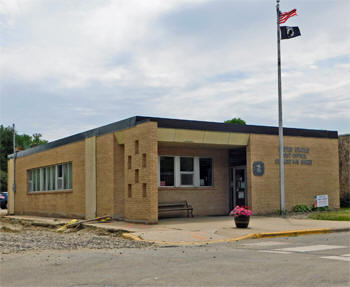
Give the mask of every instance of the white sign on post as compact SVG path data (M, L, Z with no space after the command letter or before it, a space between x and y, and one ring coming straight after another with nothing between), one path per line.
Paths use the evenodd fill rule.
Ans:
M318 207L328 207L328 195L318 195L314 197L315 201L314 205L315 205L316 209Z

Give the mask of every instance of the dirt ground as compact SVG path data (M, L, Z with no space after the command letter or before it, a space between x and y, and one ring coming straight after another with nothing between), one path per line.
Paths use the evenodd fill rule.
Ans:
M2 217L0 220L0 254L8 254L27 251L52 250L72 250L81 248L96 249L108 249L131 248L140 248L150 246L150 244L128 240L121 237L121 232L113 233L91 228L84 228L79 230L75 229L70 229L65 232L57 232L55 228L33 226L28 222L21 222L15 221Z

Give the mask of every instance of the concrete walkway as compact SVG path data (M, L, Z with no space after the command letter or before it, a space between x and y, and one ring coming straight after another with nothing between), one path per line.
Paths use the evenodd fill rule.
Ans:
M262 234L280 232L279 236L288 236L288 231L296 231L300 234L320 230L325 232L350 230L350 221L327 221L321 220L301 219L290 217L274 217L252 216L248 228L236 228L234 222L233 217L225 216L219 217L206 217L184 218L161 219L158 224L154 225L137 224L120 221L116 221L101 223L87 223L84 225L100 228L104 228L114 230L123 230L129 232L139 238L149 241L176 243L185 243L192 244L204 243L209 241L218 242L232 239L232 240L253 234ZM60 219L31 216L7 216L7 218L14 218L23 220L27 220L41 224L57 225L67 223L71 219Z
M141 238L147 240L153 241L176 242L199 242L223 240L233 238L238 238L249 234L291 231L301 231L318 229L345 230L350 230L350 222L340 221L326 221L306 219L285 218L275 217L252 216L248 228L236 228L234 222L233 217L225 216L221 217L208 217L186 218L163 219L159 221L158 225L144 225L125 223L121 223L125 228ZM119 225L120 223L112 222L111 227L115 224ZM102 224L92 224L96 226Z

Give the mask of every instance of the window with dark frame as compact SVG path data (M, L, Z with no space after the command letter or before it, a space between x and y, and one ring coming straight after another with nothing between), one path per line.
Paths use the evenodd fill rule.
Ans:
M210 158L200 158L199 160L200 178L200 186L212 186L212 159Z
M160 186L173 186L175 185L175 181L174 164L174 157L162 156L160 158Z

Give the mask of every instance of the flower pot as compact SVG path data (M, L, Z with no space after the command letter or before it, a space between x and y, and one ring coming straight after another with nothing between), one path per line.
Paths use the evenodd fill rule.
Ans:
M250 216L241 215L237 217L234 217L234 220L237 228L247 228L249 224Z

